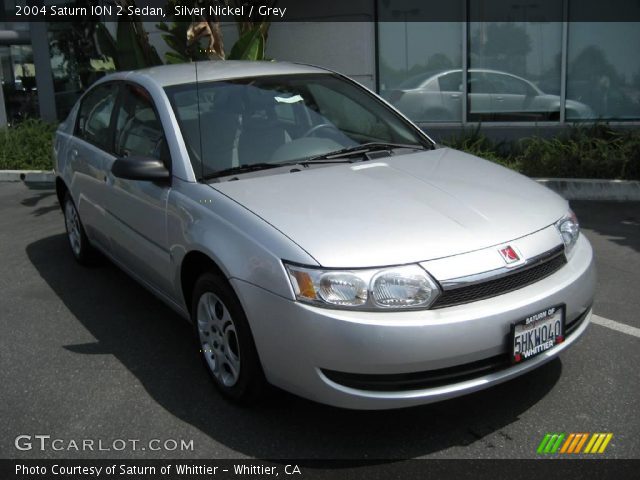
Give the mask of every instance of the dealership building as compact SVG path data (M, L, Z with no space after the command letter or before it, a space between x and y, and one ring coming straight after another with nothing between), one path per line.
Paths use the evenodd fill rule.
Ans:
M436 136L472 129L479 125L492 136L509 137L554 131L581 122L605 121L622 126L637 126L640 119L640 22L638 13L605 21L584 14L585 5L596 3L589 0L465 0L449 2L448 13L442 13L433 0L356 0L343 6L343 11L313 12L303 21L272 22L265 52L269 58L314 64L344 73L384 96L414 121ZM26 0L0 0L0 126L13 123L32 116L49 121L61 121L82 92L108 69L109 63L88 37L83 40L80 26L71 22L17 22L12 14L16 5L24 5ZM162 59L168 48L154 22L143 23L150 40ZM227 50L237 36L234 22L222 24ZM42 4L73 5L76 1L46 1ZM69 42L76 42L74 55L67 54ZM640 2L629 2L630 8L640 10ZM116 26L106 18L104 24L113 31Z

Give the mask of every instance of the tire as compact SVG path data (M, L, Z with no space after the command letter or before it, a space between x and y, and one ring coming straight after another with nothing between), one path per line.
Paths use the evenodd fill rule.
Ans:
M227 281L218 275L211 273L204 273L195 284L192 300L191 316L199 351L205 366L214 384L224 397L238 404L251 404L261 399L266 386L266 382L249 325L240 303Z
M63 212L65 220L65 227L71 251L77 262L83 265L92 265L95 261L97 257L97 253L90 243L87 237L78 212L69 192L66 191L63 202Z

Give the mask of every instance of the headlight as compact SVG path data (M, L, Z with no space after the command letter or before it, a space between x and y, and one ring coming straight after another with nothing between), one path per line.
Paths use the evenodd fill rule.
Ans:
M435 301L440 291L437 283L418 265L411 265L378 269L348 270L326 270L310 267L306 267L284 263L297 300L324 307L369 310L382 310L415 308L426 309Z
M580 230L579 223L574 212L570 210L567 215L566 215L555 224L562 238L565 247L565 251L567 255L571 252L579 236Z

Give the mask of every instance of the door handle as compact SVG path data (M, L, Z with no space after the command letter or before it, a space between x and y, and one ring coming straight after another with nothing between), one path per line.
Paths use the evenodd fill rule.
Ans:
M109 173L105 173L103 178L104 182L107 186L113 186L114 184L114 177Z
M454 99L458 99L460 98L460 94L451 94L450 97Z

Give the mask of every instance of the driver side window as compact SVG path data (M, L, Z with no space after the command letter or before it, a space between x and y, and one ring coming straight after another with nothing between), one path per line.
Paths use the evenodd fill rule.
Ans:
M378 119L375 115L368 111L346 96L321 85L312 85L308 87L316 102L319 106L320 114L340 129L347 132L358 133L368 138L377 138L387 141L392 141L392 136L387 126Z
M161 123L153 106L152 100L148 92L142 88L135 85L127 84L124 89L123 96L117 115L115 133L115 152L118 157L139 156L158 159L169 165L169 154L168 147Z
M115 104L118 91L116 84L111 83L97 86L85 96L81 104L75 132L76 136L106 151L110 150L109 129L112 112Z
M518 95L527 95L528 91L528 85L524 82L515 78L505 75L493 75L491 78L495 86L497 93L505 94Z

